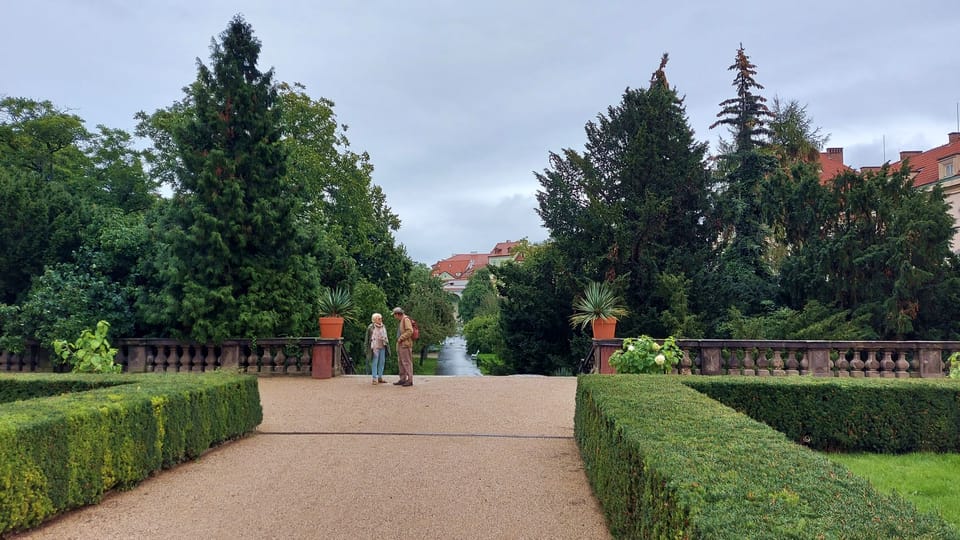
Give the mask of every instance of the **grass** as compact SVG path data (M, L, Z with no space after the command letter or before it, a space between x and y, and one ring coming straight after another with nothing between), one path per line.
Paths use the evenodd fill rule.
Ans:
M861 453L849 454L827 453L827 457L845 466L856 474L869 480L878 490L889 493L894 491L904 498L912 502L921 510L940 514L945 521L960 529L960 454L915 453L900 455L892 455Z

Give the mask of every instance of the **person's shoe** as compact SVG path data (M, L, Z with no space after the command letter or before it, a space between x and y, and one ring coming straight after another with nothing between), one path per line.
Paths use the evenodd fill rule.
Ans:
M406 387L413 386L413 382L411 381L407 381L401 384L403 385L400 386Z
M393 383L393 385L403 385L404 383L404 381L402 380L398 380L398 381Z
M380 384L385 384L386 381L382 378L378 378L377 382Z
M377 385L378 383L378 381L377 380L373 380L372 383L373 385Z

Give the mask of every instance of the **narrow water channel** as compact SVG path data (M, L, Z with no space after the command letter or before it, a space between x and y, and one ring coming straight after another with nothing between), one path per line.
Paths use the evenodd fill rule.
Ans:
M437 375L468 376L483 376L476 364L467 351L466 344L466 340L461 336L453 336L445 339L438 354Z

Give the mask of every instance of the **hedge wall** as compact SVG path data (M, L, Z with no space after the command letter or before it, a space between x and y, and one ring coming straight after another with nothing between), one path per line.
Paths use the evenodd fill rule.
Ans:
M107 490L129 488L160 469L198 456L213 445L242 435L254 429L263 420L256 377L221 373L202 374L86 375L32 375L0 376L0 389L21 385L9 395L50 395L50 389L92 389L0 404L0 533L32 527L63 511L98 502Z
M839 538L849 539L910 538L960 539L960 533L937 517L921 512L900 497L881 494L845 468L792 441L779 432L738 412L683 384L688 378L651 375L589 375L578 378L575 420L575 434L593 490L603 506L612 535L623 538L796 539Z

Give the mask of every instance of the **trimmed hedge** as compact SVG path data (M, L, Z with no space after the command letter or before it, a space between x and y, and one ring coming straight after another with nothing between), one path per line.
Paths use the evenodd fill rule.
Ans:
M0 386L21 384L39 388L49 381L81 388L85 385L92 390L0 404L0 533L33 527L50 517L70 509L99 502L105 492L114 488L128 489L158 470L198 456L213 445L242 435L254 429L263 420L256 377L211 372L210 374L87 375L22 375L0 378Z
M702 392L732 408L772 427L792 440L822 451L893 453L922 452L960 452L960 383L950 379L854 379L795 377L766 380L755 378L722 377L710 378L684 378L683 384Z
M936 516L922 513L901 497L882 494L840 465L788 439L782 434L684 385L688 378L657 375L587 375L578 378L574 432L591 486L602 505L612 534L619 538L670 539L701 538L718 539L914 539L919 538L960 539L960 533Z

